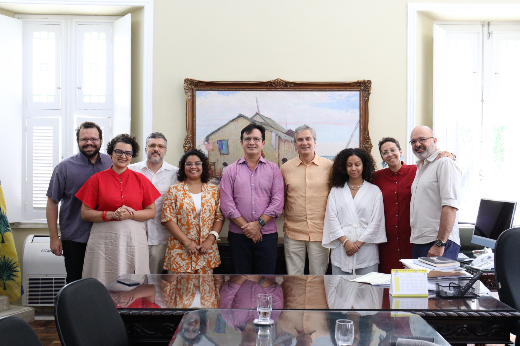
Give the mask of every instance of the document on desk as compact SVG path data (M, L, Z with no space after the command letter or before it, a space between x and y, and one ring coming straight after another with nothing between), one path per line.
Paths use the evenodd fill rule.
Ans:
M364 275L350 281L361 283L366 283L370 284L374 286L384 286L389 287L391 278L391 275L382 273L373 272L368 274Z

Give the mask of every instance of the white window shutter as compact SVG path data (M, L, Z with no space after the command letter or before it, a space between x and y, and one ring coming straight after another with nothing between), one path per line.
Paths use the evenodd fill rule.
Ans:
M46 218L45 213L47 199L46 194L53 170L60 160L60 118L27 118L27 151L27 180L25 189L26 193L25 204L26 202L26 218L33 220Z
M76 25L77 82L76 91L76 110L108 110L113 108L113 81L110 77L113 72L113 53L112 49L113 43L113 24L93 24L80 23Z
M131 14L128 14L114 22L114 106L112 135L115 136L121 133L130 133L131 119Z
M61 109L61 86L61 32L62 28L60 23L37 24L35 23L25 23L26 44L25 49L27 50L24 54L27 73L26 90L26 96L27 108L32 109Z
M0 150L0 178L7 208L7 215L9 222L17 222L22 221L22 137L23 126L22 103L22 21L8 17L0 15L0 46L3 52L0 56L0 116L1 120L0 133L3 150Z

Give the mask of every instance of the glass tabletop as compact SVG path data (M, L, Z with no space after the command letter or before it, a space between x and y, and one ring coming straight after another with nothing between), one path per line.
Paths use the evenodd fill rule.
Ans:
M118 308L140 309L195 309L204 308L237 309L256 309L256 295L262 293L272 294L273 298L273 310L382 310L429 311L440 310L490 312L515 311L510 307L489 295L483 295L475 299L449 299L437 298L432 291L429 298L404 298L394 299L389 293L389 289L350 281L352 277L329 275L320 276L310 275L297 276L293 275L202 275L190 274L168 275L128 275L119 277L135 281L136 286L128 286L115 281L107 287L115 303Z
M337 345L335 339L335 329L336 321L340 319L348 319L354 322L354 339L353 346L366 346L370 345L389 346L399 338L421 337L438 345L446 346L450 344L420 317L412 314L397 311L393 312L371 311L336 311L330 310L322 311L282 310L273 313L274 324L270 326L257 326L252 321L257 315L255 310L215 309L203 309L189 312L185 314L169 345L242 345L246 346L265 345Z

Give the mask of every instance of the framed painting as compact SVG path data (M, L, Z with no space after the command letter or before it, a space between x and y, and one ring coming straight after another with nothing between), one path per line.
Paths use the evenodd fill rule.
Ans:
M259 123L267 129L263 152L264 158L280 165L297 156L294 139L294 131L298 126L306 124L314 128L317 134L316 154L332 159L344 148L364 148L370 152L372 145L369 134L368 121L368 104L371 91L371 80L363 80L352 82L292 82L279 79L263 82L243 82L203 81L185 78L184 83L187 105L186 136L183 146L185 152L193 148L198 148L208 156L212 170L211 175L214 182L218 184L223 171L230 164L243 156L243 151L240 145L240 133L243 128L251 123Z

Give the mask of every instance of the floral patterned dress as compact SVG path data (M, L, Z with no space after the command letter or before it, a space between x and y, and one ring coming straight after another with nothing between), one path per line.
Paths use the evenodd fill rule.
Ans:
M203 183L202 188L200 219L199 223L194 202L192 198L188 187L185 182L179 182L169 188L164 201L161 221L164 222L174 221L188 238L199 245L206 240L216 221L223 221L224 217L220 209L220 200L218 187L209 183ZM174 273L212 273L208 270L219 266L221 262L216 242L214 242L207 254L203 254L197 253L193 255L189 255L184 245L178 240L170 235L167 247L164 265L164 269Z

